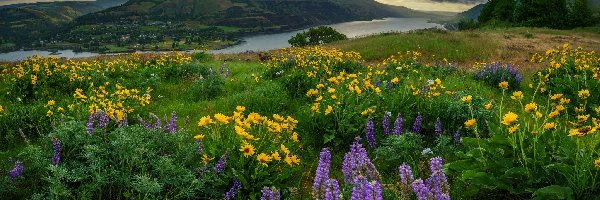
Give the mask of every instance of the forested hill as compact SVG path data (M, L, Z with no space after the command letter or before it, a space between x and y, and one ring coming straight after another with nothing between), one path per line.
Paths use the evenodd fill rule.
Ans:
M218 25L244 28L259 27L288 27L292 29L307 26L357 20L368 20L387 17L431 17L432 15L412 10L405 7L382 4L372 0L250 0L130 0L126 4L81 17L77 20L77 24L90 24L131 20L188 21L195 21L207 25Z

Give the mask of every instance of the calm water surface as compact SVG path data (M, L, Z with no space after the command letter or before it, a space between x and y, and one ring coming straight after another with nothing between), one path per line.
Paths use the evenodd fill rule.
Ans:
M418 18L387 18L382 20L364 21L356 21L327 25L346 35L350 38L375 34L385 32L403 32L412 30L437 27L442 28L442 25L428 22L428 19ZM308 29L283 33L252 36L243 38L244 43L220 50L211 50L210 53L236 53L250 51L262 51L281 48L290 47L287 41L293 36L298 33ZM37 50L29 50L25 51L17 51L5 53L0 53L0 61L18 61L34 55L46 57L50 56L70 58L81 58L97 56L102 54L88 52L75 52L72 50L65 50L57 51L58 55L51 55L53 52Z

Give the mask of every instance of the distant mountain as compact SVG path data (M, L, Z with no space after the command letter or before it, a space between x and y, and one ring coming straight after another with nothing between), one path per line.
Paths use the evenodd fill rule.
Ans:
M485 4L480 4L468 10L458 14L457 15L456 17L460 20L460 19L464 19L477 20L477 19L481 13L481 12L483 9Z
M37 38L41 37L55 28L71 21L78 17L86 14L96 12L111 7L123 4L127 0L101 0L97 1L76 1L54 2L49 2L25 4L17 4L4 6L0 6L0 44L4 40L10 40L16 37L20 38L16 42L22 41L31 38ZM25 34L29 38L22 38Z
M294 29L308 26L358 20L368 20L387 17L428 17L433 15L412 10L405 7L382 4L372 0L131 0L123 5L83 16L77 20L77 24L94 24L100 22L104 23L131 20L187 21L194 21L208 25L218 25L244 28L261 27L284 27L281 29Z

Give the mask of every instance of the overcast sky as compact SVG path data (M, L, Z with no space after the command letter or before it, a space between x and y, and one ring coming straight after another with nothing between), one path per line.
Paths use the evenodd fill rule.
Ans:
M404 6L410 8L418 10L437 11L446 11L459 12L467 10L472 7L478 4L487 2L487 0L375 0L384 3L394 5ZM44 2L55 1L53 0L0 0L0 5L5 5L21 3Z

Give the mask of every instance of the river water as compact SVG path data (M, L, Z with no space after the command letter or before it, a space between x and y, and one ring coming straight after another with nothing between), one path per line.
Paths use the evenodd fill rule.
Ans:
M413 30L438 27L442 29L442 25L428 22L428 19L418 18L386 18L381 20L363 21L356 21L327 25L352 38L387 32L403 32ZM293 36L298 33L308 29L297 31L273 34L269 34L245 37L242 43L231 47L219 50L212 50L209 52L218 54L225 53L236 53L250 51L262 51L290 47L287 41ZM50 56L70 58L82 58L103 55L98 53L86 52L75 52L72 50L62 50L57 52L57 55L51 55L53 52L38 50L26 50L21 51L16 51L5 53L0 53L0 61L18 61L34 55L46 57Z

